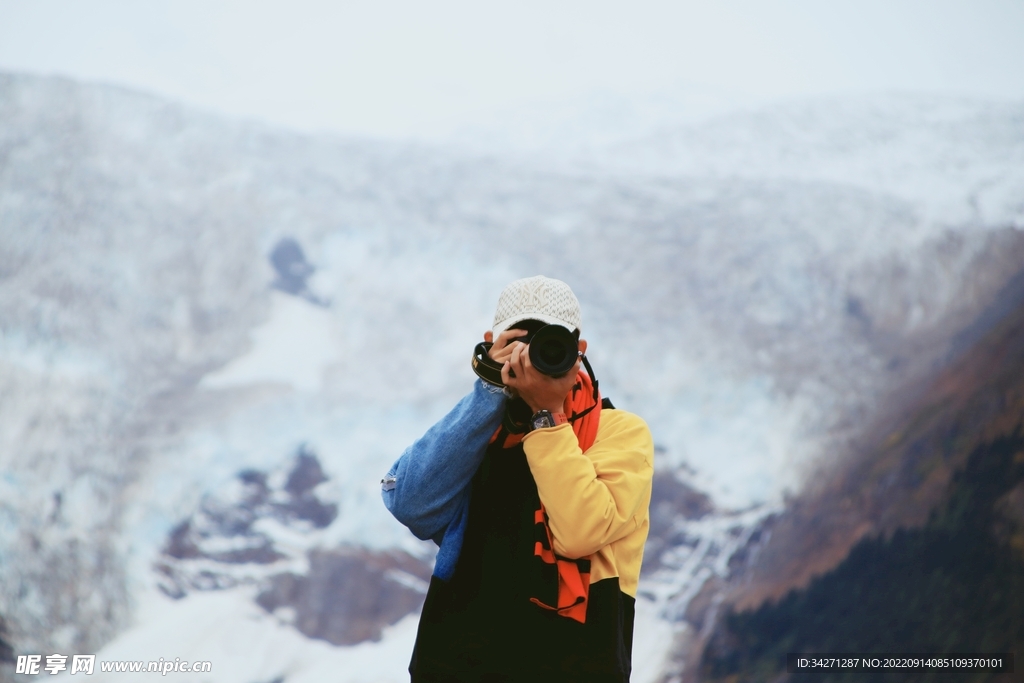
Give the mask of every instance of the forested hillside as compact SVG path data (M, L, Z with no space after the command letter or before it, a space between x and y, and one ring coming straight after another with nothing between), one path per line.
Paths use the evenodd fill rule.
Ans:
M707 644L699 674L700 681L760 681L784 678L787 652L991 653L1024 651L1024 306L1014 281L964 340L973 342L897 416L876 450L864 453L825 489L831 495L801 501L806 505L848 508L852 505L888 507L888 527L863 536L836 567L780 597L772 597L756 608L732 609ZM775 552L781 554L799 532L812 533L809 517L793 513L781 522ZM904 681L907 672L876 673L852 672L818 676L817 681ZM843 532L833 513L815 526L818 536ZM956 680L1020 680L1006 674L960 674ZM914 672L913 681L952 680L949 672ZM928 514L923 524L914 524L911 509Z

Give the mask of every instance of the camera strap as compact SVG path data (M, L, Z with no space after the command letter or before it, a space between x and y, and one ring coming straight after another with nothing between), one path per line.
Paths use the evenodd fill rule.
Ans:
M496 362L490 357L488 352L493 345L491 342L481 342L476 345L474 351L472 359L472 367L475 373L484 381L499 387L505 387L501 375L503 364Z

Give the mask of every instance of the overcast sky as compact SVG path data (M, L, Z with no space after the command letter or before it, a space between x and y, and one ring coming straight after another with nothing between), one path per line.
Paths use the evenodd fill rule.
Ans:
M527 103L581 99L596 92L630 97L689 88L724 93L755 101L827 93L904 90L967 94L1002 99L1024 99L1024 0L909 1L839 0L740 1L566 2L521 0L515 3L382 0L360 3L308 0L281 2L190 0L0 0L0 69L63 75L131 86L229 114L254 117L294 128L431 139Z

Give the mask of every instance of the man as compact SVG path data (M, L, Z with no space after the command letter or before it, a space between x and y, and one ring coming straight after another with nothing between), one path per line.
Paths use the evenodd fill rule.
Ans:
M594 377L580 370L588 342L578 337L581 318L578 301L566 283L538 276L513 282L501 293L492 329L484 334L488 355L500 369L500 379L477 380L473 390L398 459L381 484L386 507L420 539L434 539L439 548L409 669L414 683L554 681L596 683L629 681L635 596L646 536L653 469L653 441L644 421L601 400ZM574 334L579 357L570 371L559 377L541 374L531 361L528 335L543 325L559 325Z

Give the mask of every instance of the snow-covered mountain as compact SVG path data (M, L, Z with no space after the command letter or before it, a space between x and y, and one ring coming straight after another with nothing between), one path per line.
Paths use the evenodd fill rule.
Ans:
M333 618L355 609L340 599L336 612L309 610L308 594L363 575L367 593L419 590L433 551L390 518L379 499L378 479L406 446L470 388L469 350L489 326L498 292L512 278L542 273L571 282L584 307L583 329L604 394L648 420L659 448L661 525L640 590L635 681L658 678L687 602L803 480L807 470L863 425L879 395L945 358L951 338L1024 263L1024 106L898 96L848 102L816 101L719 116L571 157L510 157L372 140L304 136L220 118L118 88L9 74L0 76L0 444L0 612L14 653L95 652L108 659L211 659L217 681L314 680L328 670L354 681L401 680L415 630L414 598L367 626L360 645ZM304 453L315 453L321 478L289 494L288 480Z

